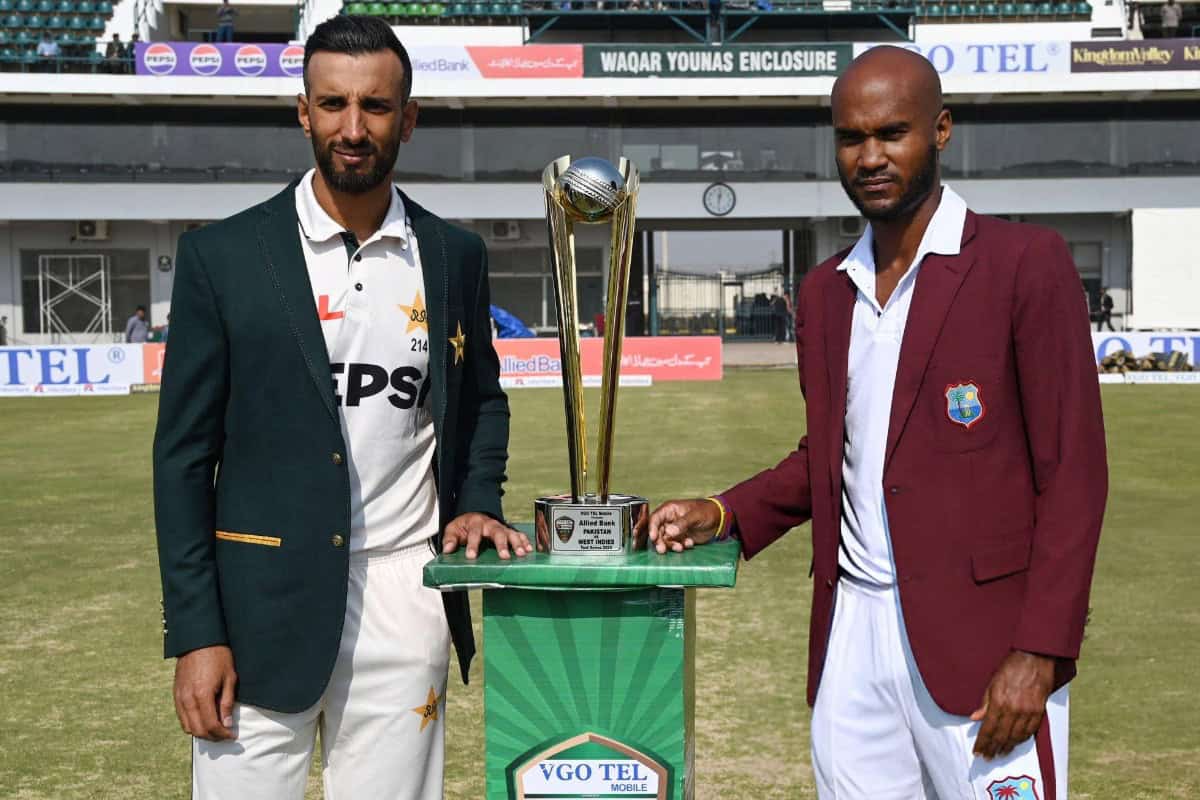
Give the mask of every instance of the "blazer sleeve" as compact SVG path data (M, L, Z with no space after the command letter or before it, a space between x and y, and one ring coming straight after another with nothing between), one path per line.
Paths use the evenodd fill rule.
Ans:
M478 253L478 274L470 336L466 343L465 369L460 402L458 477L456 513L482 512L502 521L503 515L501 502L508 452L510 413L507 397L501 388L499 362L490 334L490 296L486 247L478 237L474 237Z
M808 438L805 434L794 450L776 465L723 492L721 498L733 514L745 558L750 559L788 531L811 518L812 498L809 468ZM802 283L795 313L798 374L802 394L806 392L805 369L805 351L806 283Z
M185 234L179 244L171 305L171 341L165 357L153 454L154 506L163 597L164 657L174 657L202 647L227 643L215 557L215 515L214 474L221 457L224 435L223 423L229 387L227 342L217 307L215 294L191 235Z
M1087 615L1089 594L1107 492L1106 448L1099 385L1090 336L1090 327L1077 272L1065 242L1055 232L1045 231L1033 239L1017 267L1013 321L1014 354L1036 495L1033 543L1024 606L1012 647L1020 650L1071 659L1078 657Z

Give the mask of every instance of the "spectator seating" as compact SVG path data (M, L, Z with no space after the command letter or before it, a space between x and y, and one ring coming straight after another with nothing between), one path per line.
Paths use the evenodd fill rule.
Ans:
M113 4L108 0L0 0L0 70L26 70L40 64L35 51L44 34L48 32L60 48L60 60L53 68L62 71L93 71L104 63L103 54L97 50L97 41L102 35L113 12Z
M433 20L467 24L509 24L521 19L601 14L618 15L708 14L708 3L704 0L527 0L523 2L434 2L427 0L408 2L366 2L355 0L343 5L343 14L383 17L393 24L417 23L426 24ZM914 6L919 20L942 22L1036 22L1085 20L1091 18L1092 6L1087 0L1060 0L1056 2L1013 2L949 0L849 0L845 12L867 13L893 10L899 5ZM846 13L828 11L824 0L747 0L741 3L725 2L725 13L738 16L759 15L764 17L809 14ZM27 0L0 0L4 2L23 2Z

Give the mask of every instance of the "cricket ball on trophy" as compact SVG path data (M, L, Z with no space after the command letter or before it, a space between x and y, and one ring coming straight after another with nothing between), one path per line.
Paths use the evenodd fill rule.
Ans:
M563 207L577 221L592 223L609 221L626 195L625 179L617 167L605 159L596 157L585 157L573 162L558 178L557 185Z

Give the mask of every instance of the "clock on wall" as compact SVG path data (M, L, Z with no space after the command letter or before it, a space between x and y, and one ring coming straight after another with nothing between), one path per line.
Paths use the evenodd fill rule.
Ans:
M736 196L734 190L726 184L721 182L716 182L705 188L703 195L703 204L706 211L714 216L725 216L732 211L736 203Z

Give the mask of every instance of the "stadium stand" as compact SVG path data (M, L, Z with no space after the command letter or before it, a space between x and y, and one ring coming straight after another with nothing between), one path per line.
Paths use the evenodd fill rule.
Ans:
M1061 0L1057 2L958 2L954 0L844 0L835 4L818 0L745 0L713 6L693 0L602 0L598 2L542 2L527 0L523 2L462 3L422 2L351 2L343 5L343 14L379 16L396 25L441 22L460 24L510 24L526 22L534 29L531 38L554 25L633 28L676 25L692 31L691 18L721 17L727 29L739 33L754 25L775 24L783 27L835 17L884 17L893 25L903 25L913 13L922 21L945 23L1027 22L1088 20L1092 14L1092 4L1086 0ZM725 35L726 41L737 37Z
M11 0L0 0L0 70L11 71L38 69L49 71L96 71L104 65L104 58L95 46L113 13L113 4L108 0ZM58 46L60 54L56 59L44 60L38 58L36 48L44 33L49 33Z

